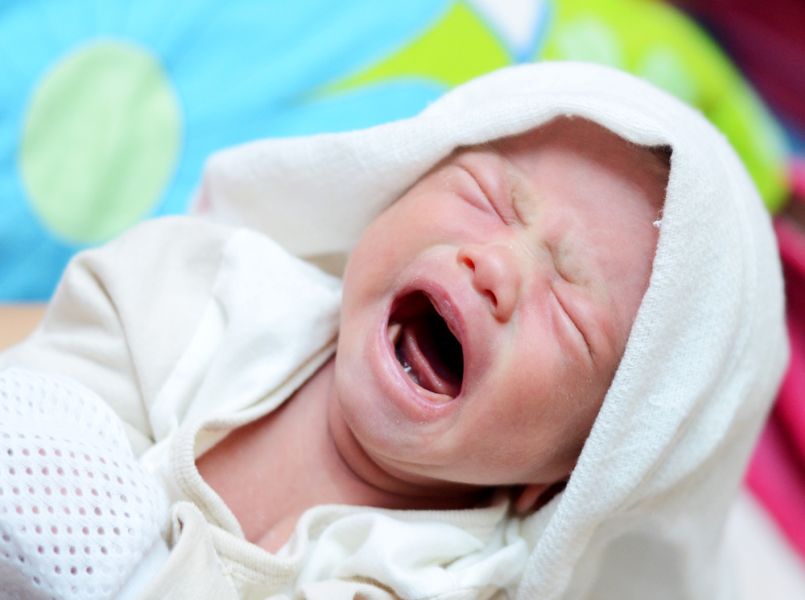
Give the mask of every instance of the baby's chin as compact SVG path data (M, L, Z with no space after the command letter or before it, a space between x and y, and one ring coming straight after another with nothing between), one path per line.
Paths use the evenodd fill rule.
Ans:
M357 442L374 461L389 467L407 467L404 471L410 474L423 473L417 466L426 465L446 448L447 443L453 436L449 423L444 420L424 421L413 418L384 392L384 386L376 381L367 369L355 367L350 360L342 358L345 354L341 348L335 356L334 396L331 401L336 404L338 415L344 422Z

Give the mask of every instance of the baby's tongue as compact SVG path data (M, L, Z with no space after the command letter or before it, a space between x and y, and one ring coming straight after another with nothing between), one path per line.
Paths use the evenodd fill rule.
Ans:
M410 366L412 379L421 386L433 392L446 395L452 398L457 396L460 391L461 383L460 378L444 363L439 354L438 346L426 318L415 318L408 321L402 329L401 336L398 347L398 354L404 366Z

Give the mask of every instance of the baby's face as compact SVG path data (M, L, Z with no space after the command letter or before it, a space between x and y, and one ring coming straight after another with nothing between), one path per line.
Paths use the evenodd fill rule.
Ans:
M637 308L646 289L657 240L656 220L664 197L667 169L648 149L634 147L600 127L580 119L560 119L526 134L454 153L381 214L365 232L347 266L335 373L337 406L353 435L372 459L385 470L412 482L442 481L486 485L554 483L566 477L572 469L620 361Z

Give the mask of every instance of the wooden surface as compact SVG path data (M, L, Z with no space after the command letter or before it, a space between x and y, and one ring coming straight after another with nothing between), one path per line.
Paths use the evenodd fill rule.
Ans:
M45 309L45 304L34 304L6 305L0 304L0 351L20 341L30 334L41 319Z

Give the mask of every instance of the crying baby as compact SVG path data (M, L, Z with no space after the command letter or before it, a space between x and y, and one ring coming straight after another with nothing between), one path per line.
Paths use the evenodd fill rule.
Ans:
M668 173L668 154L661 148L642 147L627 142L602 127L582 118L560 118L524 134L457 151L442 161L372 222L351 254L344 277L337 350L333 359L311 377L282 408L232 433L197 460L200 473L235 513L247 539L275 551L286 541L300 515L313 505L335 503L406 509L468 508L485 501L491 490L506 488L518 513L533 510L568 479L619 363L632 323L649 280ZM255 485L255 473L294 492L276 503L274 487ZM311 484L290 488L299 478Z

